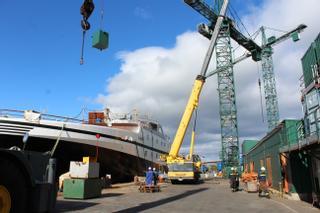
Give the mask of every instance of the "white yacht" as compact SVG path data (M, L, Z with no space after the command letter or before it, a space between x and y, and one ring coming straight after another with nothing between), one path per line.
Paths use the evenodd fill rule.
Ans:
M136 115L126 114L114 116L110 116L110 110L89 112L88 121L71 118L40 113L32 110L21 111L4 109L0 111L0 148L9 148L15 146L22 148L23 146L22 138L27 134L29 136L25 149L43 152L49 151L53 152L53 157L57 158L57 173L59 175L69 170L69 161L81 161L83 156L88 156L97 157L100 167L100 175L111 174L113 182L131 181L135 175L142 175L146 168L150 166L158 168L164 164L160 160L160 155L168 153L170 146L169 138L164 133L160 124L157 122L146 119L140 118Z

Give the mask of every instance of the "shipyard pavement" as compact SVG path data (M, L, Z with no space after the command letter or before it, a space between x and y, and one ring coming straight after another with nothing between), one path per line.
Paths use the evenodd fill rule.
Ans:
M301 212L306 213L311 212L319 212L319 210L306 203L299 201L295 201L279 198L275 195L271 195L271 199L263 198L259 198L256 193L248 193L244 191L232 192L228 184L228 180L216 180L205 181L204 183L195 185L172 185L168 183L162 184L162 191L158 193L142 193L138 191L138 187L132 184L116 185L112 188L103 190L103 194L100 198L85 200L66 200L60 195L57 202L56 212L89 212L93 213L108 212L117 212L121 213L132 212L161 212L166 213L181 212L185 213L190 212L214 212L247 213L251 212L258 213L294 213Z

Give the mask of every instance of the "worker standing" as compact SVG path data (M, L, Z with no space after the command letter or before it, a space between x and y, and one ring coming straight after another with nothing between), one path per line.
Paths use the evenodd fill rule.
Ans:
M153 178L154 184L156 187L158 180L158 173L154 167L153 170Z
M237 170L237 168L235 167L231 167L231 172L229 176L230 182L230 187L232 188L232 192L238 191L239 189L239 176Z
M147 172L146 173L146 180L145 181L147 186L151 186L154 178L154 174L151 167L149 167Z
M268 184L267 185L266 171L265 167L262 166L260 169L258 177L259 185L259 191L258 196L261 197L269 197Z

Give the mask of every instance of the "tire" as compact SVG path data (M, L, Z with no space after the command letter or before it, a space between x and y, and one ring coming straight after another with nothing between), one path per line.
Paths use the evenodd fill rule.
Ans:
M25 178L24 180L24 175L20 168L14 163L11 161L5 158L0 158L0 186L4 187L9 192L9 196L11 201L11 206L10 213L16 213L27 212L27 186Z
M171 184L177 184L179 182L176 180L171 180Z

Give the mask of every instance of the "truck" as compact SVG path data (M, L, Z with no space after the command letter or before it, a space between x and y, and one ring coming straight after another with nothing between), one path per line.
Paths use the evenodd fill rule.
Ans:
M190 157L177 157L174 162L170 161L168 164L168 177L170 180L172 184L176 184L180 182L184 182L197 183L200 181L201 173L201 159L199 155L194 154Z
M27 151L18 147L12 147L8 149L0 148L0 212L5 213L14 212L12 213L29 212L52 212L55 208L57 192L55 181L56 160L50 156L52 156L50 152L42 153L31 151Z

